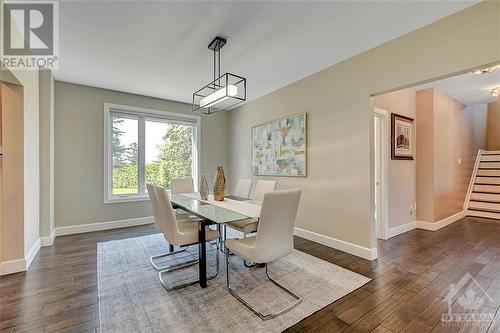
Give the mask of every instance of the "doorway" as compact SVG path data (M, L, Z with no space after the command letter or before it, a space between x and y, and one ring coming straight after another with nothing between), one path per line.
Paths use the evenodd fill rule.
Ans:
M374 182L375 194L374 217L376 232L376 237L379 239L388 239L388 199L387 195L388 169L388 147L389 143L388 138L388 112L379 108L375 108L374 115L374 141Z

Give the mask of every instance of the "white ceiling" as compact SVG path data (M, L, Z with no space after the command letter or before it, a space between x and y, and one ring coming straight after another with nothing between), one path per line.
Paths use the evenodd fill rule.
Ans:
M249 101L311 74L472 5L475 1L328 1L317 2L295 1L258 2L174 1L155 2L135 1L131 2L61 1L60 6L60 67L54 76L59 80L179 101L190 102L194 91L211 81L213 61L212 54L206 46L217 34L226 37L229 43L222 49L222 72L228 71L247 77Z
M478 75L470 73L468 73L420 85L412 88L417 91L428 88L434 88L447 95L466 106L493 102L497 100L491 93L490 90L496 87L500 87L500 68L490 73Z

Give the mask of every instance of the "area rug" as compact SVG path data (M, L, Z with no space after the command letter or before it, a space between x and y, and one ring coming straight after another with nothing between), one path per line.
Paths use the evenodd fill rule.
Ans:
M169 292L163 288L158 279L158 274L149 263L149 256L167 251L167 244L161 233L140 237L99 243L97 251L99 312L101 332L280 332L367 283L370 279L317 258L296 250L291 254L269 265L269 273L276 280L303 298L302 302L292 310L276 318L263 321L230 295L226 288L224 256L220 256L219 275L208 282L208 287L203 289L196 284L186 288ZM231 285L248 302L263 312L271 311L275 312L292 303L293 299L282 290L267 280L264 268L246 268L238 256L230 256ZM170 273L164 276L169 284L173 285L190 280L197 280L198 265ZM214 246L210 246L208 270L211 275L215 272L217 251ZM168 258L168 264L186 260L191 255L187 252ZM197 249L188 249L195 257Z

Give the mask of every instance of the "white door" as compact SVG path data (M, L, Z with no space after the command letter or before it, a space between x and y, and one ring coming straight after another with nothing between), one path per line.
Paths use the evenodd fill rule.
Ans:
M374 169L374 180L375 198L374 217L376 228L376 237L379 239L387 239L387 210L388 206L387 199L387 190L386 186L387 176L387 169L388 157L387 153L388 149L387 118L387 112L376 108L374 119Z

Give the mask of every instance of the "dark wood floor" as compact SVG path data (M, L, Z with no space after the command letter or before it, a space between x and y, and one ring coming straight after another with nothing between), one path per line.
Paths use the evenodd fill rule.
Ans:
M295 248L373 279L368 284L323 309L290 328L288 332L418 332L500 332L500 222L490 220L467 218L436 232L415 230L384 241L379 241L379 260L372 262L299 238L295 240ZM28 272L0 277L0 332L18 332L22 331L39 332L80 332L97 331L99 326L96 272L96 243L108 240L140 236L154 232L150 226L130 228L61 237L57 238L53 246L41 249ZM474 295L487 301L474 312L496 314L493 321L480 326L463 327L455 326L447 327L441 322L442 314L448 311L447 295L450 284L459 282L468 272L480 285L484 291ZM453 310L460 309L460 302L472 280L470 278L451 300Z

